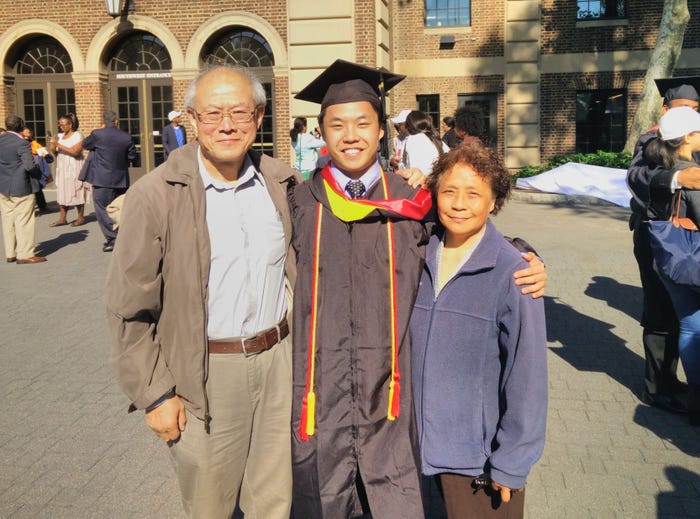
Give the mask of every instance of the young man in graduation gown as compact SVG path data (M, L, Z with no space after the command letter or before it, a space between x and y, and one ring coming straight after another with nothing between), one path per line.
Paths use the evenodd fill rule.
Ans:
M293 507L295 518L354 518L370 511L375 518L423 518L416 434L410 385L410 359L408 325L422 266L428 231L424 223L431 204L429 192L412 188L402 177L381 171L376 152L383 133L383 111L377 89L381 82L387 91L404 77L342 61L338 60L295 97L321 103L320 128L331 157L330 163L290 192L298 273L294 296L293 367ZM544 274L541 263L535 259L536 267L528 274Z

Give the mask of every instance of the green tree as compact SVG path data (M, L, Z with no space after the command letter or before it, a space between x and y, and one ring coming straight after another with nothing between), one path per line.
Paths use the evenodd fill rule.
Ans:
M658 91L654 82L656 78L671 77L681 52L686 28L690 17L687 0L664 0L663 12L656 44L651 56L650 63L645 78L644 86L628 137L625 147L625 151L632 152L638 137L657 122L660 115L660 109Z

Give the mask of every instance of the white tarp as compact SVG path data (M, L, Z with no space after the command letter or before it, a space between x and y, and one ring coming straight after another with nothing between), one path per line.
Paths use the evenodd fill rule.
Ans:
M623 207L628 207L631 195L626 182L626 170L570 162L563 165L535 176L527 178L520 178L516 180L516 188L535 190L550 193L556 193L568 195L587 195L603 199Z

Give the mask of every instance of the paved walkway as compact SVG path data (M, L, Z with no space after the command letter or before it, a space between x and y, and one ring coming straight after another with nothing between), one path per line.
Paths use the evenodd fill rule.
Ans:
M543 456L528 480L527 519L594 518L700 518L700 428L690 428L682 418L644 406L638 400L644 367L638 322L641 294L637 270L631 251L631 234L626 226L628 211L613 206L562 204L548 197L546 204L513 199L494 221L504 233L527 238L546 260L550 279L546 300L549 338L550 402L547 445ZM48 228L55 213L37 219L39 252L48 255L49 262L37 265L0 264L0 331L0 519L183 518L167 450L146 427L141 413L126 414L127 402L116 385L107 362L109 348L104 316L103 283L109 256L101 251L102 237L92 213L87 226Z

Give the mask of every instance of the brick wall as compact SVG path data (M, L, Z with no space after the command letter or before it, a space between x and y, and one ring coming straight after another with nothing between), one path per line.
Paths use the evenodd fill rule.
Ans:
M423 62L431 65L431 72L407 79L391 92L389 105L392 113L416 106L416 94L440 94L440 117L452 114L456 107L458 94L494 92L498 93L498 118L499 152L503 153L504 111L503 76L472 77L454 70L455 59L502 58L504 51L507 0L472 0L472 27L428 28L424 26L424 0L385 0L389 10L391 40L388 52L393 60ZM651 49L655 44L663 6L661 0L628 0L628 22L624 24L576 24L576 0L541 0L542 25L540 35L540 48L544 56L565 53L583 53ZM632 120L646 70L565 74L550 73L542 75L540 87L541 160L553 155L572 151L575 147L575 93L583 84L590 88L626 87L628 95L628 124ZM179 4L167 3L160 0L136 0L136 15L152 18L172 32L183 52L199 27L217 13L232 10L252 13L261 17L287 42L288 18L284 2L245 0L233 3L217 4L208 0L194 0ZM39 19L58 24L75 39L84 60L91 41L100 29L112 19L105 13L103 0L26 0L20 9L4 10L0 22L0 35L19 21ZM356 61L372 65L378 60L378 7L383 3L375 0L353 0L354 45ZM81 121L81 130L86 133L100 125L100 115L108 99L107 82L103 77L100 81L76 83L77 111ZM275 135L279 159L289 160L288 133L291 114L288 101L290 96L289 78L284 74L275 78ZM0 90L0 120L16 110L10 57L2 67L7 80ZM691 18L684 40L684 48L700 48L700 20L697 16L698 2L690 2ZM173 95L177 108L181 104L188 81L176 78L173 82ZM453 49L439 49L440 35L453 34L456 41ZM676 70L675 75L695 73L699 70ZM110 54L106 48L104 59ZM434 70L436 64L443 69Z
M497 128L499 137L497 151L502 158L504 150L504 117L503 78L499 76L465 77L448 77L444 76L429 78L407 78L391 91L392 104L394 111L393 116L403 109L417 109L416 94L423 94L440 93L440 119L446 116L452 116L457 107L458 94L469 94L496 93L498 101Z
M377 55L376 18L374 8L374 0L356 0L354 14L355 18L354 22L355 28L355 60L359 63L372 65L376 63Z
M627 0L627 16L628 24L599 26L589 23L576 23L577 4L576 0L542 0L542 17L543 23L541 36L542 54L590 52L592 51L607 52L618 50L648 50L655 46L663 9L663 0ZM700 43L700 21L697 16L698 2L688 2L691 16L684 42L684 48L696 48Z
M393 59L439 59L459 57L503 56L504 41L505 0L498 1L486 0L473 0L471 13L472 27L434 28L425 28L425 2L420 0L392 0ZM440 36L447 33L455 36L454 49L444 50L439 49ZM467 36L476 40L466 39Z
M190 40L199 27L216 13L232 10L254 13L270 24L283 40L287 39L288 17L283 3L249 0L220 4L213 3L209 0L193 0L177 4L160 0L136 1L136 15L153 18L172 32L184 54ZM4 10L0 19L0 33L17 23L34 18L45 20L58 24L75 39L84 61L91 42L100 29L113 20L106 12L103 0L77 0L69 3L64 0L29 0L23 3L21 9ZM81 123L81 132L87 134L92 130L101 126L101 114L110 103L106 80L91 82L75 82L76 111ZM4 120L7 113L16 113L14 86L5 84L0 95L0 118ZM184 93L190 81L175 79L173 83L173 101L178 109L183 106ZM276 104L276 128L286 129L289 116L287 102ZM283 101L289 98L288 80L284 78L275 82L275 90ZM288 153L287 146L278 146L283 161ZM187 127L188 135L194 135L187 119L183 117L183 122ZM4 75L11 76L13 71L4 63ZM109 49L105 49L103 60L108 59ZM12 49L17 52L22 42ZM287 142L286 138L278 142ZM371 1L364 2L369 5Z

